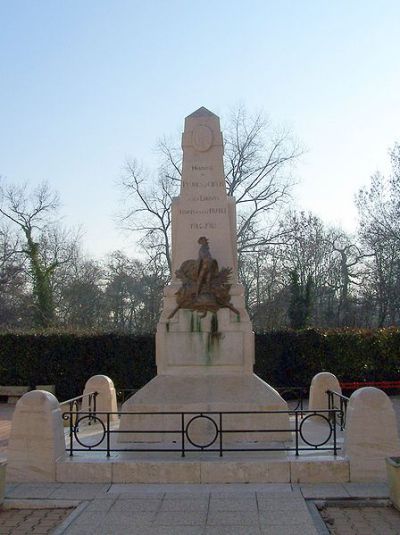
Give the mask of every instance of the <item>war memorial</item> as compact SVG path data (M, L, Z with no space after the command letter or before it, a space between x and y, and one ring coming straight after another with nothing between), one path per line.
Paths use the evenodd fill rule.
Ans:
M118 411L112 379L100 374L88 379L80 409L61 404L53 394L39 390L26 393L19 401L14 414L9 444L7 481L126 483L338 483L386 480L385 457L399 455L400 447L394 410L386 393L372 387L357 389L348 402L345 426L342 419L343 410L334 403L342 395L337 378L326 371L315 376L311 384L308 411L289 410L287 403L273 387L254 374L254 336L250 319L245 307L244 290L238 279L235 200L226 194L223 163L223 140L218 117L203 107L186 117L182 140L183 164L180 194L172 205L172 280L164 290L163 307L156 332L156 352L157 376L125 402ZM97 401L95 409L91 403L94 394ZM336 395L331 402L326 391Z

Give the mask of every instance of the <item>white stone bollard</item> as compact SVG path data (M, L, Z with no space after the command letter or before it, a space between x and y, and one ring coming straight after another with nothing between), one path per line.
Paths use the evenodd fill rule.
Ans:
M118 411L116 397L116 393L113 382L110 378L104 375L94 375L86 382L83 394L88 394L92 392L98 392L96 399L96 411L101 412L114 412ZM82 402L82 411L88 411L88 398L84 398ZM115 414L110 416L110 422L117 421L119 416ZM100 415L97 417L105 423L106 421L106 415ZM92 408L93 410L93 403Z
M309 401L309 410L321 410L329 408L327 390L331 390L341 394L342 392L338 379L334 374L327 372L321 372L313 377L310 388Z
M21 481L25 482L56 481L56 461L65 456L65 445L63 425L59 403L55 396L51 393L39 390L35 390L27 393L20 399L16 405L12 420L8 451L7 481Z
M385 457L400 455L400 444L395 413L390 398L381 390L374 387L365 387L355 391L351 397L347 408L346 425L344 437L344 452L350 460L350 481L386 481Z

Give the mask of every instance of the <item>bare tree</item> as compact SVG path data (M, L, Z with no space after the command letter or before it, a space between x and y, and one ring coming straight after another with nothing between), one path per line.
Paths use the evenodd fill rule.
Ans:
M138 260L129 259L121 251L116 251L110 255L105 270L106 285L105 290L105 301L110 323L114 329L130 332L143 333L154 332L159 318L160 305L162 294L162 289L167 281L165 273L158 271L156 266L149 263L145 264Z
M122 186L126 194L125 202L126 206L120 220L123 227L139 233L140 237L139 242L147 253L153 262L165 261L170 271L172 265L170 245L171 205L173 197L177 194L177 183L170 178L165 165L160 172L154 185L134 159L128 162L125 167L126 173L122 180Z
M358 289L365 274L364 261L369 255L364 252L358 244L342 231L336 231L332 237L332 251L337 254L340 267L338 271L339 277L337 277L336 290L338 293L337 326L354 326L357 322L355 315L355 309L352 314L352 306L355 302L356 296Z
M391 172L388 178L379 173L372 176L369 187L360 190L356 199L360 220L360 237L364 247L371 256L369 275L370 281L369 287L376 305L377 325L381 327L388 324L399 324L400 320L400 185L400 145L396 144L390 153L391 165Z
M4 225L3 227L0 227L0 284L5 284L11 276L15 275L15 259L16 259L19 247L19 242L18 237L12 234L8 226Z
M78 257L74 262L69 265L69 269L61 269L56 272L58 301L57 305L58 319L63 325L74 328L108 328L109 326L106 315L106 310L103 286L104 286L104 271L100 263L93 260L88 260Z
M19 246L18 237L11 232L10 228L5 225L0 228L0 325L2 328L19 327L24 327L29 324L28 299L25 292L26 284L26 278L23 260L18 253Z
M56 239L52 259L46 257L46 249L42 246L46 234L56 236L54 229L55 217L59 204L58 195L50 190L49 186L44 183L30 192L26 186L4 185L0 187L0 214L9 222L14 225L19 234L19 248L17 252L25 257L29 263L29 270L32 286L34 309L34 321L36 326L46 327L52 324L55 316L52 281L55 270L66 260L61 258L60 254L62 247Z
M288 235L286 231L279 223L282 214L281 209L287 205L291 189L294 184L293 167L303 151L288 131L274 129L262 114L250 116L244 107L240 106L232 113L228 126L224 131L225 147L224 153L227 193L236 199L238 215L238 225L237 232L239 253L258 250L267 245L286 242Z

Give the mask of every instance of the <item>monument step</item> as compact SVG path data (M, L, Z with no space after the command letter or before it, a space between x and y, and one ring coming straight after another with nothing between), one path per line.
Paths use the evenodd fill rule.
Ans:
M297 457L284 453L246 452L226 453L222 459L217 454L193 452L183 458L166 454L147 453L145 454L115 453L109 458L85 454L79 455L58 461L56 468L56 478L58 482L66 482L83 483L87 482L110 483L195 483L200 484L219 483L342 483L350 481L349 459L340 456L322 455L306 455Z

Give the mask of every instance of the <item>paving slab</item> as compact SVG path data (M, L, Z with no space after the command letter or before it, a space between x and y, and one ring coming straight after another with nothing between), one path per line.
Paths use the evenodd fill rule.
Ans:
M339 484L334 483L330 484L306 484L300 485L300 490L304 498L311 499L341 498L349 498L350 495L346 487L347 484Z
M187 493L182 493L168 492L164 494L163 504L170 502L176 503L177 502L181 503L188 502L193 502L204 505L208 505L210 498L210 493L202 493L200 494L193 492L188 491Z
M204 535L261 535L260 527L256 526L251 526L251 532L248 526L240 526L236 525L228 526L211 526L207 525L205 530Z
M257 512L257 502L255 494L253 497L249 497L233 498L232 497L226 498L218 498L211 496L209 508L209 512L222 511L236 511L241 512L252 511Z
M22 483L6 487L6 496L9 498L40 498L44 499L46 498L50 498L54 491L59 489L61 485L60 483Z
M269 525L267 526L277 525L294 526L298 524L305 524L309 523L311 526L313 523L307 508L302 511L297 511L292 514L288 514L284 512L275 510L273 511L261 511L259 515L259 520L261 525Z
M80 499L84 500L91 499L104 495L106 493L110 486L109 484L97 483L63 483L49 495L54 499L68 498L73 499Z
M115 502L116 498L98 497L90 502L86 509L88 511L105 511L105 512L109 511L112 506Z
M343 486L348 493L350 497L381 498L389 498L389 488L387 483L344 483Z
M259 516L257 512L247 511L240 511L236 512L232 511L210 511L207 518L207 525L222 526L259 526Z
M205 510L203 511L161 511L156 514L154 521L154 525L175 526L186 526L199 525L204 526L207 519L207 511Z
M161 499L147 498L136 498L129 500L117 500L112 506L110 510L111 513L120 512L154 512L159 510L161 506L162 501Z
M162 502L160 511L164 512L168 511L173 512L178 512L180 511L185 512L196 511L207 512L209 507L209 501L208 496L206 500L197 500L196 498L170 499L166 499Z
M261 526L261 534L264 535L318 535L316 529L308 524L299 524L296 526L287 526L282 524L273 526L269 525Z
M306 511L307 507L304 500L281 501L279 500L269 500L261 498L262 499L258 499L258 510L261 512L275 511L279 512L283 515L287 513L292 514L297 514L297 512Z

